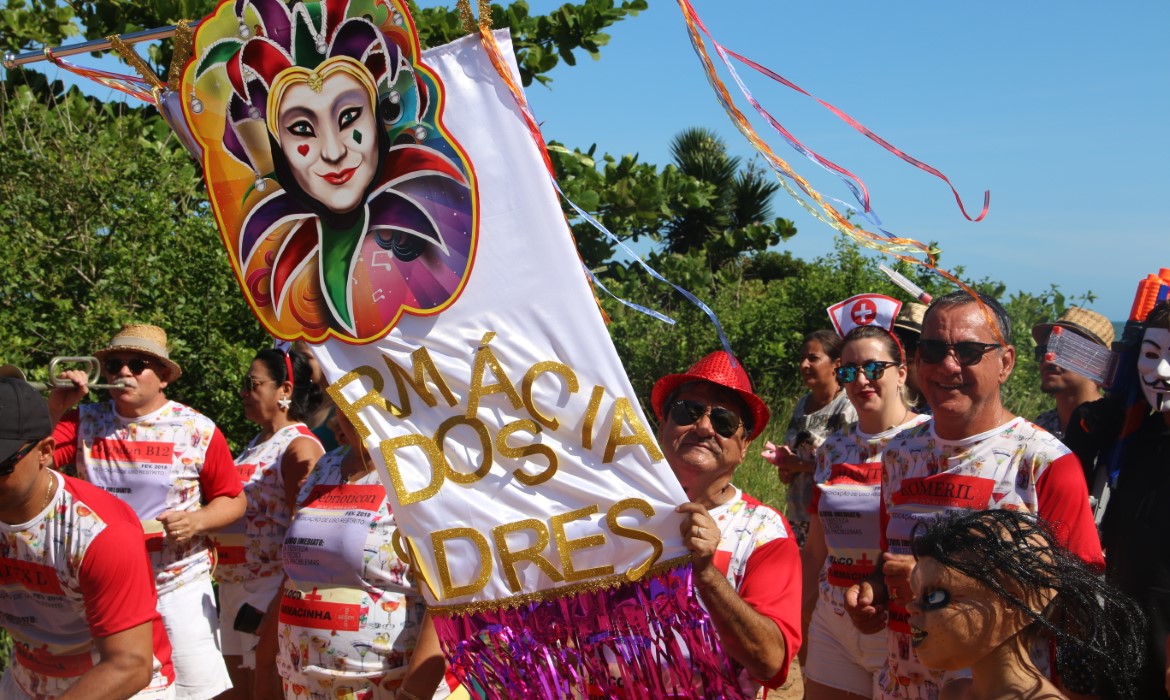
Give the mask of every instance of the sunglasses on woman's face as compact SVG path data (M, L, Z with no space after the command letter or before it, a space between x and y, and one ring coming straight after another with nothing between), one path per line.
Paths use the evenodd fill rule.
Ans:
M848 384L856 381L860 372L870 381L875 381L882 377L887 368L901 364L893 361L880 361L872 360L859 365L851 364L836 368L835 373L838 382L842 384Z
M923 362L930 364L941 363L953 349L957 362L964 367L976 365L983 359L984 355L994 349L1003 347L999 344L970 341L964 341L952 344L939 340L924 340L919 341L918 356Z
M136 376L141 374L146 369L151 366L149 362L140 358L132 358L128 360L117 358L108 358L104 364L104 368L109 375L115 375L119 373L124 366L129 368L132 374Z
M693 424L703 417L709 415L710 422L714 431L723 438L730 438L736 433L742 424L741 418L733 411L721 406L715 406L692 400L678 400L671 404L669 411L670 418L676 425L685 426Z
M16 465L28 455L40 442L40 440L34 440L26 443L15 453L7 459L0 463L0 477L4 477L10 475L14 472Z
M242 377L241 384L241 390L245 393L250 393L263 384L274 381L273 379L257 379L247 374Z

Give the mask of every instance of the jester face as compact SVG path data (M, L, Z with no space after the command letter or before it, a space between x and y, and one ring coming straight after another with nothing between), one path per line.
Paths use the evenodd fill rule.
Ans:
M237 0L221 3L195 34L195 56L185 72L183 93L191 95L186 115L202 152L209 195L244 293L265 328L276 338L319 341L331 336L360 344L384 336L405 315L437 315L455 301L469 276L476 246L477 204L473 167L442 122L443 84L425 62L404 0L339 0L286 3L282 0Z
M1145 331L1139 351L1137 366L1144 396L1156 412L1170 412L1170 330L1162 328L1150 328Z
M378 170L378 153L377 124L371 96L365 84L349 73L339 71L313 82L298 82L284 91L276 116L276 138L295 181L305 193L334 213L345 214L357 208L364 201L366 193Z

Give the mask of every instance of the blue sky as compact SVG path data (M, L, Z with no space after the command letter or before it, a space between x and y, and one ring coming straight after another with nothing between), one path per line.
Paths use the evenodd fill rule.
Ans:
M1112 4L1094 2L952 3L932 1L864 2L857 0L691 0L699 14L721 43L759 62L848 113L898 147L949 175L970 211L979 210L984 189L991 189L991 211L981 224L965 221L945 184L890 155L811 100L742 68L750 87L766 108L806 145L858 175L869 187L873 205L888 231L941 245L944 267L964 266L967 277L1003 280L1011 291L1043 292L1055 282L1069 298L1091 291L1098 299L1090 306L1117 321L1126 318L1139 279L1163 266L1170 267L1170 226L1160 207L1167 201L1170 109L1170 2L1151 0ZM550 89L534 84L527 92L546 137L583 149L596 142L599 152L639 154L644 162L667 164L670 137L688 127L703 126L720 132L733 153L747 159L755 154L718 105L689 42L680 9L670 0L650 0L650 9L609 29L612 39L597 62L580 53L577 67L557 66ZM775 200L776 214L795 220L799 233L782 246L805 258L829 251L834 232L780 193ZM755 124L776 152L825 195L850 200L845 186L793 151L759 119ZM562 3L529 0L533 14L550 12Z
M805 144L863 178L887 231L941 244L944 267L963 266L970 277L1002 280L1011 291L1041 292L1056 282L1069 298L1091 290L1098 297L1091 307L1117 320L1126 318L1139 279L1161 266L1170 267L1170 227L1160 207L1167 201L1170 109L1170 3L1159 0L1113 4L1092 2L954 3L920 0L869 2L837 0L692 0L696 10L722 44L759 62L848 113L897 146L947 174L971 211L979 210L984 189L991 189L991 211L981 224L965 221L945 184L889 154L807 98L752 73L748 85L768 110ZM754 152L717 104L691 47L679 7L667 0L650 0L650 10L615 26L598 62L583 57L575 67L557 66L551 90L534 84L527 93L547 138L615 154L639 153L645 162L666 164L670 137L685 128L704 125L721 133L735 154L750 158ZM775 202L777 214L795 220L799 233L784 245L798 255L812 257L830 250L834 232L780 193ZM845 186L793 151L765 124L755 123L775 151L824 194L851 200ZM544 14L561 3L533 0L531 11Z

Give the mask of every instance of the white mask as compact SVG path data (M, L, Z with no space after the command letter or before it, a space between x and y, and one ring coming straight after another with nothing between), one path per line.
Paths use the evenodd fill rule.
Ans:
M1141 381L1143 393L1148 403L1158 412L1170 412L1170 330L1159 328L1152 328L1145 331L1138 355L1137 368Z

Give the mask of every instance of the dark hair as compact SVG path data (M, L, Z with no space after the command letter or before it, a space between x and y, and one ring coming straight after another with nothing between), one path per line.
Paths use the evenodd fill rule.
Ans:
M1012 344L1012 327L1010 318L1001 304L993 298L985 294L977 292L978 299L990 309L995 318L997 326L1005 344ZM928 318L938 309L947 307L968 305L976 303L976 298L965 290L958 290L934 299L924 314L923 321L923 328L925 328Z
M1146 328L1170 329L1170 301L1163 301L1153 307L1147 316L1145 323Z
M1096 672L1097 693L1112 698L1133 699L1137 693L1133 683L1143 661L1145 618L1137 603L1116 588L1067 549L1057 544L1051 529L1033 514L1005 510L961 511L917 526L911 548L916 558L929 558L978 582L1031 619L1031 632L1046 632L1057 641L1058 667L1062 658L1074 658L1087 669ZM1044 610L1035 610L1020 595L1045 590L1054 592L1054 597Z
M884 346L890 357L902 364L906 361L903 350L895 336L890 332L879 326L856 326L845 337L842 344L842 352L845 345L855 341L871 338L876 339Z
M288 351L287 356L291 362L293 370L293 377L289 377L285 358L287 354L279 349L269 348L257 353L254 360L262 362L270 375L279 385L291 380L293 387L288 415L293 420L303 420L318 407L322 399L322 391L312 380L312 369L303 354L295 350Z
M821 329L812 332L806 335L802 341L802 345L812 341L819 343L827 356L833 360L839 360L843 343L841 338L833 331L825 329Z

